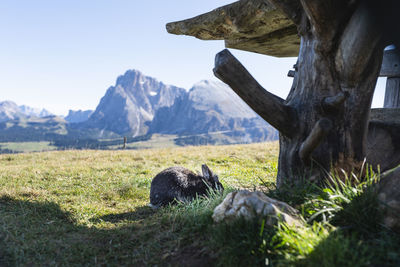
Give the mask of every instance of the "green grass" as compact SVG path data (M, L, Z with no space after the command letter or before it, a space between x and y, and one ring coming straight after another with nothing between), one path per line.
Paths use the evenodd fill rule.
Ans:
M7 154L11 151L14 153L24 153L50 151L57 150L61 150L65 148L88 149L94 148L97 149L103 149L118 150L123 148L123 137L107 139L96 139L84 140L75 139L72 137L65 136L59 140L50 142L46 141L18 142L0 142L0 153L3 149ZM219 132L213 133L184 136L161 134L153 134L149 140L141 141L129 141L126 145L126 149L133 149L137 150L146 149L153 149L174 148L192 145L199 145L189 138L205 138L208 143L203 143L216 145L237 144L243 142L242 137L231 137ZM29 139L29 136L37 134L39 130L35 128L35 133L26 133L25 139ZM26 120L22 120L20 126L26 128ZM65 134L62 129L60 133L56 129L54 134ZM14 137L16 133L11 133L9 138ZM114 144L103 144L110 142Z
M42 142L10 142L0 143L0 149L7 150L5 149L10 150L17 153L24 152L26 153L33 152L49 151L58 149L55 147L50 145L50 142L44 141Z
M322 188L307 184L303 188L275 190L273 184L277 169L278 143L264 143L259 144L210 147L195 147L160 149L116 151L62 151L6 155L0 155L0 266L62 265L163 266L263 266L267 263L271 266L399 266L400 238L380 225L381 216L376 208L376 197L373 191L368 189L377 177L372 174L357 186L339 183L333 183ZM291 228L284 225L274 228L266 228L262 218L251 221L238 220L229 224L223 223L215 224L211 217L213 210L221 201L225 195L237 188L259 189L274 197L287 201L300 210L308 223L304 229ZM195 200L189 204L181 204L154 211L148 207L151 178L167 166L181 165L193 170L199 170L202 163L207 163L219 176L226 189L223 195L215 194Z
M127 149L149 149L166 148L170 148L177 147L177 146L174 141L174 139L178 136L174 135L169 135L155 134L149 139L151 140L128 143L126 146ZM120 149L121 145L117 146L111 146L110 149Z
M202 147L175 148L171 149L112 151L62 151L22 154L0 155L0 241L0 259L8 265L29 265L34 263L45 265L71 263L91 265L95 263L102 264L121 264L162 262L164 254L180 248L180 233L175 231L175 223L169 219L170 213L155 212L148 207L151 178L168 166L181 165L193 170L200 170L201 163L207 163L220 177L224 185L228 188L243 185L251 187L260 185L260 179L273 181L274 173L265 171L266 166L271 169L276 167L277 153L277 143L240 146ZM194 237L200 234L195 232Z

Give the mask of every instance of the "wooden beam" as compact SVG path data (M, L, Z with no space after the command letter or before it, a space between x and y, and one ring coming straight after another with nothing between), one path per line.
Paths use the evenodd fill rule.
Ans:
M287 76L293 78L295 77L296 71L292 70L289 70Z
M300 39L297 32L297 28L292 20L298 20L297 16L302 13L296 12L301 6L299 0L273 0L284 6L285 10L292 14L288 17L285 11L281 10L279 5L275 5L272 1L262 0L240 0L228 5L220 7L209 12L192 18L180 21L168 23L165 27L170 34L189 35L204 40L225 40L225 47L264 54L279 57L294 57L298 56L300 44Z
M300 24L303 11L302 5L300 0L269 0L269 1L285 13L287 17L291 19L296 25Z
M380 77L400 77L400 53L398 50L394 49L392 50L385 50L384 52L382 64L380 72Z
M298 56L300 44L300 40L298 36L297 28L294 24L290 26L258 37L242 37L233 39L229 39L225 40L225 47L230 48L263 54L279 57L294 57Z
M370 117L370 121L383 122L391 124L399 123L400 121L400 108L394 108L390 109L384 108L373 108L375 109L371 109Z
M268 92L258 83L238 60L226 49L216 55L214 72L215 76L230 86L253 110L285 136L290 137L296 132L297 126L297 122L295 112L292 108L284 104L284 100Z

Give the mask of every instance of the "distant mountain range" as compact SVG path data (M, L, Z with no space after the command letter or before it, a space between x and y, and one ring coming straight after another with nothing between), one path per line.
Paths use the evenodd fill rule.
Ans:
M224 135L240 137L242 142L253 142L277 139L277 135L274 129L262 119L251 109L227 86L221 82L207 81L201 81L193 86L189 92L177 98L172 106L158 109L150 126L150 133L189 135L206 134L212 132L218 132Z
M79 110L75 111L73 110L69 110L69 112L67 116L65 118L66 121L70 123L78 123L87 121L94 111L92 110Z
M213 143L217 135L220 143L248 143L278 139L278 132L250 109L229 87L222 83L211 81L202 81L196 84L188 91L182 88L164 84L135 70L129 70L123 75L118 77L115 85L109 88L101 99L95 111L76 111L70 110L68 115L64 118L54 116L46 110L35 109L25 106L19 106L10 101L0 102L0 142L9 141L40 141L44 140L67 144L70 148L80 140L93 140L126 136L132 140L140 140L153 134L166 134L179 136L175 143L182 145L189 144L196 144L200 142Z
M4 102L0 102L0 122L4 122L10 120L14 120L22 118L35 117L44 117L52 115L50 112L45 109L34 108L24 105L19 106L15 103L11 101L2 101Z

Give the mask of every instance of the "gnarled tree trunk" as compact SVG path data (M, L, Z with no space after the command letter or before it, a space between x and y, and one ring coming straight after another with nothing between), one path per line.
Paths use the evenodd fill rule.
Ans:
M363 1L339 0L269 0L283 11L297 25L301 40L301 45L293 85L286 101L264 90L251 76L241 64L226 50L217 55L214 72L216 76L226 83L260 115L280 132L280 149L277 186L312 178L318 180L324 177L329 170L337 171L340 175L342 169L348 172L360 169L366 154L366 143L369 115L373 94L381 64L384 44L377 26Z

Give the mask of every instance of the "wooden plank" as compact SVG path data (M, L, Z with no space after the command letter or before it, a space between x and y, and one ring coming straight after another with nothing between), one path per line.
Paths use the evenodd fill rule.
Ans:
M371 109L370 117L370 121L382 122L394 124L392 123L400 123L400 108L389 108L391 109L383 108L374 108L376 109Z
M384 108L399 108L400 106L400 78L398 77L388 77L387 80L386 87L384 104Z
M384 51L384 54L380 73L380 77L400 77L400 53L398 50L392 49L394 50L388 50Z
M168 23L166 26L167 31L172 34L185 35L193 36L202 40L225 40L225 47L231 48L279 57L294 57L298 56L300 41L296 27L291 19L282 11L269 1L263 0L240 0L228 5L221 7L209 12L190 19Z

